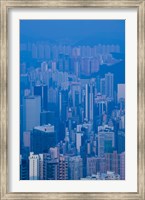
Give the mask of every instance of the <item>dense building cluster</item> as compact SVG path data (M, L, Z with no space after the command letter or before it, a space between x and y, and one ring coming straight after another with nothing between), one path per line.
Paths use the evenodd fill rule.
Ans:
M121 62L121 59L113 57L113 53L120 54L120 49L119 45L103 45L99 44L95 46L79 46L57 45L50 45L45 42L38 42L34 43L21 43L21 49L20 72L20 179L25 180L121 180L125 179L125 82L115 81L115 73L109 71L99 74L102 66L104 65L109 67Z

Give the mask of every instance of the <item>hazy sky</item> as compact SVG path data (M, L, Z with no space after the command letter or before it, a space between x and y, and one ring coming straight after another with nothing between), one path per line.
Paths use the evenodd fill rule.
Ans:
M123 20L22 20L20 21L20 25L21 41L24 37L24 36L32 38L41 39L51 39L55 40L64 39L70 39L78 41L79 40L85 39L90 37L95 38L97 38L105 41L106 40L116 40L124 42L125 38L125 21Z

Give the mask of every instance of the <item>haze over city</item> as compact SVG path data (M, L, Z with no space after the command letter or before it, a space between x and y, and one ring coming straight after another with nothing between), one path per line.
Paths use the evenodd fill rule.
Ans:
M125 180L125 52L125 20L21 20L20 23L20 180Z

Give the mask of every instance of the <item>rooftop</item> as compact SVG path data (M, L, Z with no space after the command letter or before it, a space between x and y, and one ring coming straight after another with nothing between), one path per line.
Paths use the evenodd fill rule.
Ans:
M50 132L54 132L54 126L50 124L47 125L39 126L34 127L35 130L39 130L40 131L49 133Z

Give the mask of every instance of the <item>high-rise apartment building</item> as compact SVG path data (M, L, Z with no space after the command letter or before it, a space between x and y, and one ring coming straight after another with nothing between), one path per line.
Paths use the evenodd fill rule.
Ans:
M120 155L120 178L121 180L125 180L125 152L122 152Z
M70 157L69 160L69 179L72 180L80 180L83 176L83 162L81 157L79 156L72 156L74 157Z
M87 157L87 176L92 176L92 175L97 173L97 157Z
M68 180L68 161L67 157L66 157L62 155L60 155L59 160L59 166L58 171L59 169L58 178L60 180Z
M29 161L29 180L39 180L39 155L36 155L32 152L30 152Z

